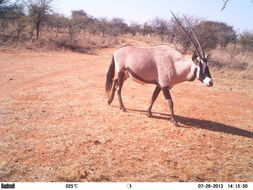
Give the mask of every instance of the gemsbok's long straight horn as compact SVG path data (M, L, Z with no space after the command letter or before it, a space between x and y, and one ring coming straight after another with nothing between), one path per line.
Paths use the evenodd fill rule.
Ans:
M205 54L201 45L192 27L191 26L191 25L187 19L188 18L184 17L186 21L189 28L190 28L191 32L193 35L198 44L199 49L200 48L203 58L205 58Z
M179 25L182 30L183 30L190 41L191 41L195 48L200 58L203 58L200 52L199 51L199 50L196 44L195 44L190 36L186 30L182 25L181 23L177 18L171 10L171 12L172 14L175 19ZM200 43L198 41L197 39L197 43Z

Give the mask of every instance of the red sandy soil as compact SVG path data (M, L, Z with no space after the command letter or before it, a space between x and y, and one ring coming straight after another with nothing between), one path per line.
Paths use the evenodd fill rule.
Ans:
M67 52L45 52L26 50L0 50L0 181L140 181L164 182L169 181L253 181L253 135L252 131L253 121L253 86L252 81L236 81L232 78L223 78L221 74L213 73L214 87L208 88L198 81L182 83L174 87L171 91L175 106L175 111L180 127L176 127L170 123L169 108L161 93L154 105L152 118L147 117L146 110L155 87L151 85L141 85L129 80L125 82L123 90L123 100L128 112L120 112L117 96L111 106L107 106L107 97L104 91L105 76L110 63L114 48L94 51L86 54ZM135 42L143 45L145 43Z

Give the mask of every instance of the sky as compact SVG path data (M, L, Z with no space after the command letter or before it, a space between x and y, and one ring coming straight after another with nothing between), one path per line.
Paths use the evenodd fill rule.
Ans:
M231 26L233 26L235 31L239 33L245 31L253 31L253 0L230 0L225 8L222 12L223 0L55 0L54 6L56 11L66 16L70 16L72 10L83 10L90 15L98 18L105 17L110 19L115 17L122 18L129 24L134 22L142 24L155 18L171 19L170 9L177 15L180 16L184 14L213 21L224 22Z

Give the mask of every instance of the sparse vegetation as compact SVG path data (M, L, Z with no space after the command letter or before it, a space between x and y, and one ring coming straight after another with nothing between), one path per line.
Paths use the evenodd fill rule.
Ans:
M146 117L146 107L152 94L154 86L148 85L141 85L131 82L124 87L126 105L128 109L127 113L119 113L117 100L112 107L108 107L104 95L105 65L110 64L113 48L100 50L95 54L84 54L68 52L46 52L25 50L1 50L0 55L1 64L0 91L0 140L0 177L0 181L39 182L76 182L106 182L156 182L203 181L228 182L239 181L244 182L253 180L252 171L252 118L252 83L246 82L240 85L241 89L237 90L234 83L238 81L233 78L218 77L214 76L215 84L214 88L207 88L200 86L200 82L185 83L173 88L172 92L176 99L178 119L182 127L174 127L168 120L168 107L163 97L159 96L155 105L153 118Z
M253 32L250 32L246 31L241 34L240 35L239 39L239 43L242 47L244 49L248 51L253 51Z
M131 43L145 46L163 44L168 44L185 53L192 52L192 45L176 24L174 19L168 20L156 18L143 24L133 23L128 25L122 18L96 18L88 14L83 10L73 10L71 16L67 17L54 12L50 4L51 0L25 0L21 1L0 0L0 58L1 62L0 115L0 181L9 181L30 182L34 181L73 182L148 182L201 182L205 181L230 182L253 182L252 144L253 54L253 33L248 30L238 35L231 26L224 23L209 21L189 16L179 17L185 27L188 27L184 19L188 19L205 48L211 54L209 63L211 67L214 81L214 88L198 87L199 81L185 83L174 88L172 92L175 98L177 117L181 127L173 127L168 121L168 108L163 97L158 97L152 118L146 116L146 106L153 91L153 86L145 86L134 83L125 86L128 113L119 113L117 103L108 109L104 96L103 84L107 67L111 60L112 48L92 52L96 49L119 46L124 43ZM42 10L42 15L38 15L36 2L45 2L46 8ZM29 3L35 3L35 12L28 8ZM71 50L69 51L48 51L49 50ZM34 48L45 51L33 51ZM224 9L228 1L224 1ZM32 50L15 50L17 49L32 49Z
M180 44L183 52L191 51L191 44L185 35L177 25L174 19L168 20L160 18L156 18L141 25L137 23L133 23L128 26L122 18L114 18L110 20L106 18L94 18L93 16L89 15L83 10L73 10L72 15L68 18L53 11L52 4L53 0L30 0L16 1L16 3L12 4L7 0L1 2L0 17L0 26L1 24L0 39L3 45L12 44L19 40L24 41L32 40L35 44L36 39L42 38L45 42L52 40L48 38L54 38L57 47L60 44L70 44L78 49L80 47L86 47L87 40L81 41L78 39L79 44L75 43L80 35L85 38L91 34L94 37L101 39L101 36L105 38L104 41L110 42L107 39L120 38L122 35L129 34L134 37L140 35L149 38L152 36L157 39L158 37L161 43L175 43ZM188 20L199 37L205 49L211 50L219 46L225 47L230 44L240 43L244 47L248 49L252 49L252 33L248 32L245 32L237 36L232 27L224 23L209 21L189 16L178 17L185 27L189 28L184 19ZM36 35L35 40L33 37L34 30L36 30ZM45 38L46 33L50 33L46 41ZM115 42L107 44L109 46ZM44 32L44 34L39 33Z
M124 20L120 18L114 18L110 20L106 18L96 18L88 14L83 10L73 10L70 17L66 17L53 11L52 4L53 0L27 0L11 2L12 1L4 0L0 2L0 43L2 47L8 47L32 49L49 49L51 50L64 49L81 52L85 52L90 51L95 48L101 48L112 47L118 44L124 43L124 38L132 38L149 42L155 45L167 43L173 44L175 48L182 52L192 52L194 48L189 40L178 26L174 19L168 20L160 18L156 18L141 25L137 23L126 24ZM253 50L253 33L248 31L237 34L232 27L224 23L210 21L190 16L183 16L179 18L191 36L186 19L192 26L205 50L211 51L211 65L218 70L228 69L243 72L243 77L252 78L252 57L250 55ZM36 36L33 35L36 30Z
M196 32L197 32L200 39L201 40L204 47L202 48L209 49L213 49L217 47L218 45L222 47L226 47L229 44L235 44L236 42L236 37L237 39L236 33L233 29L233 27L226 25L228 24L218 22L208 21L203 21L196 26Z
M244 51L244 47L232 45L226 48L222 47L218 47L215 49L211 51L211 54L210 65L217 70L223 72L233 72L233 75L242 78L253 80L253 59L252 52L248 51Z
M53 0L27 0L23 2L25 2L25 5L28 10L29 18L31 29L31 34L33 37L33 31L35 28L36 32L36 39L38 39L39 38L42 24L44 23L48 15L52 12L51 7L52 7L51 4Z

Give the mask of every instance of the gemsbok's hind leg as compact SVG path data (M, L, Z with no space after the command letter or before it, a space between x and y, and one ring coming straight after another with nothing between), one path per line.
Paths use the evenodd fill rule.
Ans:
M125 108L123 103L121 94L122 88L125 78L126 77L124 72L122 71L118 73L118 90L117 90L120 107L120 111L121 110L125 112L126 110L126 108Z
M109 106L112 102L114 98L115 93L118 83L118 79L115 79L113 83L112 90L110 96L108 100L108 101Z
M151 100L151 102L147 111L148 113L148 117L151 117L152 115L152 114L151 110L153 105L159 94L161 90L162 89L158 86L157 85L153 93Z
M176 126L178 126L178 124L175 118L174 111L174 106L169 90L166 88L162 88L162 91L165 97L165 98L168 102L170 108L171 114L171 122Z

